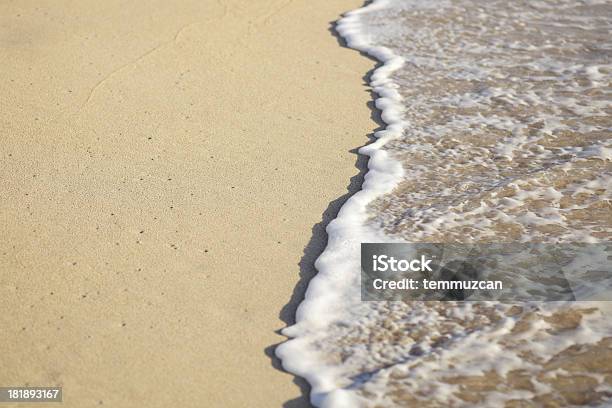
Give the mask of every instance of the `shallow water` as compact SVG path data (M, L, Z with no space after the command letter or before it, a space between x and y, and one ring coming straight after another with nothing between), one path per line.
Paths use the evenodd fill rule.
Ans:
M346 18L338 27L350 46L373 55L386 63L373 77L373 88L383 97L376 102L389 129L377 135L384 142L362 151L371 156L369 177L362 193L347 203L334 223L329 226L330 244L317 263L318 272L297 315L297 324L285 333L294 338L278 350L286 369L307 378L313 386L312 402L321 406L498 406L517 407L539 405L555 406L612 404L612 302L536 303L507 304L487 303L359 302L359 241L382 242L607 242L612 235L612 132L612 2L564 0L538 1L378 1Z
M408 240L450 240L591 241L608 240L612 232L612 214L609 201L612 187L611 95L612 65L612 3L600 1L556 1L406 1L394 3L383 11L367 14L363 21L376 43L391 49L406 60L403 67L394 73L393 79L404 99L404 116L410 124L404 135L386 146L406 168L405 179L396 191L375 202L376 222L389 233L398 234Z

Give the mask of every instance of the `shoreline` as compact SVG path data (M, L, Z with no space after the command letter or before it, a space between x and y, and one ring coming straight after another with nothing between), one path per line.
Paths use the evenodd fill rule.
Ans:
M342 48L328 29L341 13L360 7L361 1L310 4L188 1L170 5L161 2L149 6L86 2L63 9L47 9L26 4L3 6L7 33L3 56L7 62L2 89L10 103L4 103L2 173L7 192L2 200L2 222L6 229L0 242L0 267L5 273L0 291L2 308L13 312L0 320L6 331L0 347L8 351L0 383L9 386L31 384L64 386L64 406L104 405L197 406L200 400L222 406L307 406L292 376L273 367L271 347L286 340L277 332L289 322L297 295L313 272L310 260L322 245L317 235L359 183L361 158L355 152L375 126L368 103L372 101L360 78L372 69L372 62L350 49Z
M361 188L342 205L341 214L330 223L326 230L328 234L328 243L316 261L317 273L310 282L302 302L297 309L295 323L281 332L290 339L275 350L287 370L306 379L311 385L311 402L317 406L329 405L352 406L362 404L340 386L342 379L337 377L334 366L321 357L318 348L312 346L334 319L342 319L341 311L360 299L359 269L361 242L386 242L389 238L367 225L368 215L366 209L369 203L396 188L404 173L402 164L390 157L383 148L385 144L401 136L407 124L403 117L402 98L390 75L404 65L404 59L387 48L373 45L363 33L360 15L384 6L384 1L371 1L344 13L335 25L335 34L344 41L343 47L353 51L374 65L365 73L371 96L371 111L377 115L377 128L372 134L370 142L359 148L358 153L366 158L367 168ZM339 270L342 276L339 280Z

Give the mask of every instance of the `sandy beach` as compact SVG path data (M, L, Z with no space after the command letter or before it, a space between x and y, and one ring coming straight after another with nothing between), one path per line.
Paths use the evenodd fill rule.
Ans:
M356 148L366 143L376 124L370 117L370 97L362 77L375 63L341 46L329 28L341 13L361 5L361 1L257 1L87 2L3 2L0 6L1 109L0 178L0 224L1 386L63 386L64 407L197 407L295 407L308 405L292 375L282 372L272 354L273 346L285 340L277 331L288 325L324 240L322 221L333 217L353 177L358 175Z

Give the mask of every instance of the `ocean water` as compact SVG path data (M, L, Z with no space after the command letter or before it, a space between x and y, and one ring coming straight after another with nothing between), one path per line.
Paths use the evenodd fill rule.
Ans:
M276 350L286 369L307 379L312 386L311 401L321 407L451 406L516 407L539 406L612 406L612 302L562 302L506 304L491 302L361 302L359 288L359 243L368 242L609 242L612 232L612 1L600 0L475 1L471 0L378 0L345 15L336 28L350 46L381 61L370 78L386 127L376 134L377 141L359 150L370 157L364 187L347 202L327 229L330 243L315 265L318 270L297 313L295 325L283 331L291 339Z

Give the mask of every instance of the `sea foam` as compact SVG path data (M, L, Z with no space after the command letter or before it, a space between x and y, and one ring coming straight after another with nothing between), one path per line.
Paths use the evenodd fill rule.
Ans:
M337 218L330 222L326 229L328 236L327 247L314 264L319 273L310 282L303 301L296 310L296 324L283 330L283 335L293 338L276 348L276 355L280 358L285 369L306 379L311 385L311 402L318 407L355 407L357 397L339 387L334 364L323 360L319 350L314 349L319 334L333 322L339 322L348 317L344 312L360 305L359 280L360 243L365 242L385 242L389 239L378 231L367 226L367 205L376 198L393 190L402 178L404 172L401 164L391 158L382 148L387 142L402 135L407 126L402 114L403 109L402 98L391 78L391 73L403 66L404 60L387 48L372 46L361 27L360 16L374 9L385 7L386 0L378 0L362 8L348 13L337 23L336 30L346 41L348 46L376 58L381 64L370 76L370 85L377 96L375 103L386 125L384 129L375 132L376 141L359 149L359 153L369 157L368 168L361 190L348 199L339 212Z

